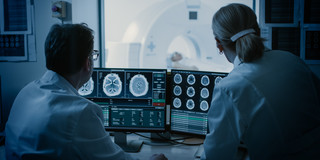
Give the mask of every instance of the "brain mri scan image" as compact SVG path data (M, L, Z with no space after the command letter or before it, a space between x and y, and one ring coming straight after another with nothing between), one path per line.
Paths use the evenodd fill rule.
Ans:
M188 87L187 91L187 95L190 97L193 97L195 94L195 89L192 87Z
M200 96L203 98L208 98L209 96L209 90L206 88L202 88L200 92Z
M103 81L103 89L104 93L108 96L116 96L120 94L122 90L122 82L118 74L114 73L109 73L111 74L106 75Z
M207 75L203 75L205 76L202 76L201 80L201 84L204 86L208 86L210 84L210 80L208 76Z
M203 111L207 111L209 109L209 105L207 101L203 100L200 104L200 109Z
M190 110L194 109L195 105L194 101L192 99L188 99L186 105L186 107Z
M181 87L177 85L178 86L175 86L173 91L176 96L177 96L181 95L182 91Z
M175 98L173 102L173 106L176 108L180 108L181 106L181 100L179 98Z
M216 76L215 83L216 84L218 84L223 78L219 76L217 78Z
M174 77L174 81L176 84L180 84L182 81L182 76L180 74L176 74Z
M191 75L188 75L187 79L187 83L190 85L193 85L196 81L196 79L194 75L193 74L189 74Z
M130 81L129 86L129 90L132 95L136 97L138 97L146 95L148 91L149 84L145 76L141 74L136 74L138 75L133 76Z
M94 89L94 81L92 79L92 77L91 77L88 82L85 83L78 91L78 93L82 96L90 95L93 91Z

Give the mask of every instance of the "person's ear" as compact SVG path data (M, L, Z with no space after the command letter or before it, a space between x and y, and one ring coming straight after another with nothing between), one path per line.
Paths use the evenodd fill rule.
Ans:
M215 38L215 39L217 43L216 42L217 47L219 50L219 52L222 52L223 51L223 47L219 39Z
M84 67L84 68L86 71L90 71L91 69L91 67L92 63L91 65L92 62L89 56L87 59L86 57L86 61Z

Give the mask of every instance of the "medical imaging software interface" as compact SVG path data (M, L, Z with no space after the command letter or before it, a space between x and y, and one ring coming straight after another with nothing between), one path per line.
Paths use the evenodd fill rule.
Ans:
M227 75L226 73L205 72L199 71L173 70L171 70L171 74L172 80L171 84L172 89L171 110L171 130L175 132L179 132L200 135L206 135L208 131L207 113L209 109L212 97L212 93L215 85Z
M104 125L107 130L163 130L165 129L165 112L166 82L166 70L158 69L126 69L94 68L92 76L88 82L81 87L78 91L79 94L87 98L100 105L103 111L104 121Z

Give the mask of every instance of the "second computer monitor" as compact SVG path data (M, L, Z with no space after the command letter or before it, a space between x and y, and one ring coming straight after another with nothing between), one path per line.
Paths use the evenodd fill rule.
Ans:
M215 85L227 75L227 73L206 72L200 71L176 70L171 70L171 85L172 89L171 108L171 131L197 135L206 135L208 131L208 122L207 113L210 107L212 97L212 93Z

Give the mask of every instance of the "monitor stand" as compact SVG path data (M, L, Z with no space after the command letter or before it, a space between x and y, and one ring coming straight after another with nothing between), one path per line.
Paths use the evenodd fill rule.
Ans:
M204 150L203 144L201 145L200 145L194 155L194 158L199 159L200 159L202 154L203 154Z
M127 138L127 134L123 132L115 132L114 135L114 142L120 146L125 152L139 152L143 143L143 141L139 140L132 140L128 141Z
M149 133L151 134L150 139L143 139L143 142L148 145L159 146L164 146L171 145L173 144L169 142L171 141L169 141L171 137L170 133L166 132L167 133ZM168 139L168 141L164 140L164 138Z

